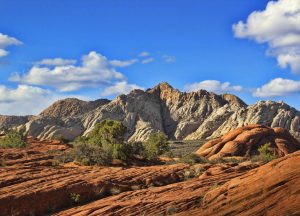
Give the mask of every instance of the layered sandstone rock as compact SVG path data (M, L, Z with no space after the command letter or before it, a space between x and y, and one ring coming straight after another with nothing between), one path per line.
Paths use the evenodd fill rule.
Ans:
M224 165L216 165L208 169L199 179L195 178L186 181L165 186L134 191L126 192L76 207L71 208L57 213L55 215L64 216L107 215L105 216L116 215L178 215L182 216L189 215L201 215L205 216L222 215L256 215L260 216L267 215L277 216L286 215L299 215L300 211L300 191L299 187L300 179L300 171L299 167L300 155L299 151L282 158L273 161L263 166L257 168L251 163Z
M56 216L88 216L86 215L95 216L120 216L124 215L128 216L143 215L155 216L158 215L172 215L176 213L189 211L187 210L201 205L203 196L217 184L222 184L235 177L243 175L248 171L257 167L257 164L224 164L222 165L204 166L203 169L213 170L220 170L212 174L206 178L201 179L195 178L187 180L183 182L176 183L165 186L142 189L141 190L125 192L118 195L98 200L78 207L74 207L57 213ZM221 170L217 168L222 167Z
M235 178L223 185L206 193L203 199L201 207L181 214L182 215L232 215L270 215L274 216L289 215L300 215L300 170L299 166L300 162L300 150L294 153L282 158L273 161L240 177Z
M242 127L238 128L226 134L220 138L215 139L208 142L203 145L196 153L203 157L211 159L215 159L221 157L244 156L248 157L250 156L259 154L258 148L263 145L269 143L271 148L273 148L274 154L278 156L283 156L296 151L300 149L300 143L283 128L271 128L266 126L260 125L249 125Z
M190 140L212 138L218 137L236 128L251 124L260 124L272 127L280 127L284 128L295 135L299 135L300 131L300 113L295 109L283 103L279 103L270 101L261 101L253 105L248 106L236 96L228 94L218 95L204 90L188 93L179 91L166 83L161 83L155 87L146 91L138 90L134 90L127 95L121 95L112 101L102 100L91 102L86 102L75 99L68 99L57 102L44 111L38 116L32 119L24 119L20 117L13 121L14 125L21 125L30 135L45 139L61 136L71 140L77 136L82 134L87 135L96 123L106 118L118 120L122 121L128 129L127 139L132 140L142 141L148 138L151 133L157 131L162 131L166 133L170 139L183 139ZM2 125L0 120L0 126L12 126L6 120Z
M194 165L180 164L139 167L93 167L79 166L73 163L62 165L53 165L52 161L56 151L65 151L69 147L56 141L43 141L30 138L25 149L0 149L0 216L13 215L19 216L28 215L47 215L76 216L95 215L99 216L120 215L167 215L171 214L188 215L299 215L300 203L300 171L299 167L300 151L293 153L264 165L250 161L238 163L207 164L198 164Z

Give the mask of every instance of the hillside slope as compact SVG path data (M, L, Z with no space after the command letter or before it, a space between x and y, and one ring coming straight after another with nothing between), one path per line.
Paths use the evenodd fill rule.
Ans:
M96 123L106 118L120 120L128 129L127 138L130 140L145 140L154 131L162 131L166 133L170 139L185 139L189 140L219 137L224 134L233 129L250 124L260 124L272 127L282 127L295 135L299 135L300 129L300 112L286 104L269 101L260 101L253 105L247 106L242 100L235 96L228 94L218 95L204 90L200 90L196 92L186 93L173 88L167 83L161 83L148 91L134 90L127 95L121 95L112 101L102 100L91 102L86 102L75 99L68 99L56 102L39 115L26 121L21 121L23 117L8 126L17 126L25 128L29 135L44 139L62 136L71 140L80 135L88 133ZM8 125L1 123L3 127Z

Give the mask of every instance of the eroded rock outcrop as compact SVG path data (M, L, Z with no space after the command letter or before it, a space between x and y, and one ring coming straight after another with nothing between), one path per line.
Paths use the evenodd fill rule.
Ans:
M95 167L79 166L73 163L57 165L52 163L57 151L66 151L69 147L57 141L45 141L29 138L27 148L19 149L0 149L0 216L14 215L18 216L29 215L53 215L68 216L103 215L107 216L128 215L167 215L171 214L188 215L299 215L300 203L300 171L299 167L300 151L293 153L262 166L262 163L249 161L243 162L206 163L193 165L180 164L138 167Z
M57 101L49 107L40 113L39 115L45 117L54 117L58 118L71 117L79 115L81 115L101 106L106 104L110 102L109 100L103 99L98 100L94 101L88 101L90 102L80 100L75 98L68 98L66 99Z
M230 216L237 215L258 215L256 216L267 215L277 216L286 215L300 215L300 165L300 150L294 153L282 158L273 161L261 167L251 171L244 175L233 179L219 187L206 193L203 199L201 207L191 211L180 214L181 215L226 215Z
M0 115L0 132L2 128L3 129L6 129L21 125L22 125L26 123L34 118L34 116L8 116Z
M300 135L300 112L286 104L269 101L261 101L248 107L242 100L235 96L228 94L218 95L204 90L188 93L175 89L167 83L161 83L153 88L145 91L139 90L134 90L127 95L121 95L112 101L102 100L91 102L86 102L75 99L69 99L58 101L41 113L40 115L25 121L20 118L15 123L26 129L29 134L36 137L49 139L61 136L71 140L77 136L82 134L87 135L96 123L107 118L122 121L128 129L127 139L142 141L148 138L151 133L155 131L162 131L166 133L170 139L183 139L190 140L212 138L218 137L236 128L251 124L260 124L272 127L281 127L296 135ZM11 125L6 122L1 125Z
M258 149L261 146L267 143L270 143L270 147L272 147L275 155L279 156L283 156L296 151L300 149L300 144L289 132L282 128L271 128L266 126L260 125L250 125L238 128L226 134L220 138L215 139L208 142L203 145L196 153L203 157L214 159L222 157L243 156L249 157L250 156L259 154Z

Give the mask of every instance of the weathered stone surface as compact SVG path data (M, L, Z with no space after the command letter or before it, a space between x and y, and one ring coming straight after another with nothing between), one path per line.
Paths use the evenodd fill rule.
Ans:
M219 95L203 90L189 93L181 92L173 88L168 83L161 83L155 87L146 91L138 90L133 90L129 95L121 95L112 101L102 100L91 102L86 102L75 99L68 99L56 102L36 117L31 119L17 118L12 125L6 121L2 121L2 126L20 125L24 128L25 122L27 122L25 127L29 134L42 138L50 138L61 136L71 140L81 134L87 135L96 123L106 118L118 120L122 121L128 129L127 139L132 140L144 141L153 131L162 131L166 133L170 139L184 139L188 140L212 138L218 137L236 128L251 124L260 124L273 127L282 127L295 135L300 135L300 112L286 104L269 101L261 101L253 105L248 106L241 100L237 97L229 94ZM11 117L4 117L8 119Z
M244 175L233 179L219 187L206 193L203 199L201 207L181 214L179 215L226 215L230 216L239 215L259 215L270 215L274 216L289 215L300 215L300 165L300 150L294 153L282 158L273 161L263 166L251 171Z
M52 159L56 151L64 151L69 147L56 141L44 141L28 138L29 144L23 149L0 149L1 164L0 169L0 216L14 215L18 216L37 215L83 216L92 215L102 216L135 215L166 215L170 214L189 215L298 215L300 207L300 168L299 164L300 158L300 151L293 153L264 165L250 161L238 163L234 162L217 164L197 164L193 166L185 164L164 165L140 167L93 167L79 166L73 163L62 165L52 165ZM196 177L190 177L190 172L199 173Z
M3 129L5 129L17 126L24 124L34 118L34 116L8 116L0 115L0 130Z
M60 100L58 101L53 104L42 112L41 111L40 116L47 117L54 117L58 118L71 117L83 114L88 112L96 108L106 104L110 102L109 100L103 99L98 100L89 102L80 100L75 98L66 98L68 99Z
M247 126L241 127L229 132L220 138L214 139L204 144L196 153L203 157L214 159L222 157L243 156L249 157L250 156L259 154L258 149L261 146L269 142L273 150L275 155L279 156L283 156L296 151L300 149L300 143L283 128L271 128L266 126L260 125L249 125Z
M78 194L79 198L78 202L83 203L97 199L127 191L135 190L148 187L168 184L179 181L183 176L184 170L190 166L185 164L180 164L161 166L135 167L128 168L122 167L92 167L78 166L74 164L60 165L53 165L53 157L57 151L65 151L68 147L56 141L40 141L31 139L25 149L0 149L0 216L16 215L14 216L44 215L52 213L66 207L75 205L72 194Z
M233 178L243 175L248 171L257 167L257 164L224 164L222 165L215 165L206 167L207 171L206 172L212 173L205 178L195 178L187 180L183 182L176 183L165 186L151 188L134 191L125 192L118 195L102 199L80 206L71 208L57 213L56 216L85 216L89 215L94 216L119 216L124 215L128 216L143 215L155 216L156 215L172 215L181 212L185 215L189 215L184 213L190 209L201 205L202 201L204 195L218 184L222 184ZM213 173L212 170L216 170Z

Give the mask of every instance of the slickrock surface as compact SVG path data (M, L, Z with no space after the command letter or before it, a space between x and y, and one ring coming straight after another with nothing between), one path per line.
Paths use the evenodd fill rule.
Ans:
M171 214L188 215L298 215L300 207L300 165L300 151L273 161L263 166L257 162L226 162L219 164L198 164L194 165L180 164L137 167L96 167L79 166L73 163L62 165L52 165L53 152L67 150L68 146L62 144L57 141L40 141L29 137L29 145L23 149L0 149L0 158L2 162L0 168L0 216L46 215L75 216L95 215L99 216L138 215L167 215Z
M42 166L30 167L22 166L0 167L0 215L7 216L13 212L13 215L27 215L31 214L38 215L49 213L58 209L72 205L71 194L80 194L80 202L84 202L116 193L127 191L137 188L168 184L179 181L180 176L187 165L180 164L176 165L150 167L130 168L126 169L122 168L76 167L59 167Z
M203 145L196 153L203 157L210 159L214 159L222 157L243 156L250 156L259 154L258 149L263 144L270 143L274 151L277 156L283 156L296 151L300 149L300 143L283 128L272 128L261 125L249 125L244 127L238 128L226 134L220 138L215 139L208 142Z
M64 151L69 148L67 145L63 144L58 141L54 141L44 140L43 141L32 138L34 137L29 137L27 140L28 145L24 148L18 149L14 148L0 149L0 162L1 166L10 166L19 164L25 166L52 165L52 160L56 152L56 155L60 151Z
M230 179L241 175L251 169L258 167L258 164L244 163L242 164L226 164L219 167L219 165L215 165L210 168L206 167L207 171L202 175L208 175L204 178L194 178L183 182L171 184L166 186L152 188L134 191L126 192L113 196L95 201L88 204L76 207L60 212L54 215L61 216L85 216L89 215L94 216L119 216L124 215L128 216L143 215L166 215L177 212L184 212L193 207L201 205L204 194L213 188L218 184L222 184Z
M153 131L162 131L166 133L170 139L182 139L189 140L210 138L216 138L236 128L251 124L260 124L272 127L281 127L296 135L300 135L300 112L284 103L280 102L264 101L260 101L253 105L248 106L240 99L233 95L227 94L219 95L203 90L187 93L175 89L167 83L161 83L151 89L145 91L139 90L134 90L127 95L121 95L109 102L108 100L99 100L92 102L87 102L76 99L67 99L56 102L36 117L20 117L0 116L0 129L6 127L17 126L26 130L30 135L43 139L53 139L61 136L70 140L82 134L88 134L96 123L104 119L109 119L120 120L128 129L127 139L141 141L146 140Z
M254 215L259 216L266 215L271 216L294 215L300 215L300 150L294 153L282 158L273 161L257 169L253 170L242 176L235 178L221 186L205 194L201 207L188 212L183 213L180 215L226 215L230 216L241 215Z
M74 205L71 195L76 194L80 195L80 202L84 203L96 199L125 191L134 190L153 186L164 185L180 181L184 176L184 172L190 165L178 164L166 166L132 167L134 168L114 167L92 167L78 166L74 164L68 164L64 166L52 164L53 155L50 151L61 151L69 148L57 141L40 141L30 138L28 147L21 149L0 149L0 156L1 161L0 172L0 215L3 216L15 215L13 216L26 215L42 215L52 213L58 209Z

